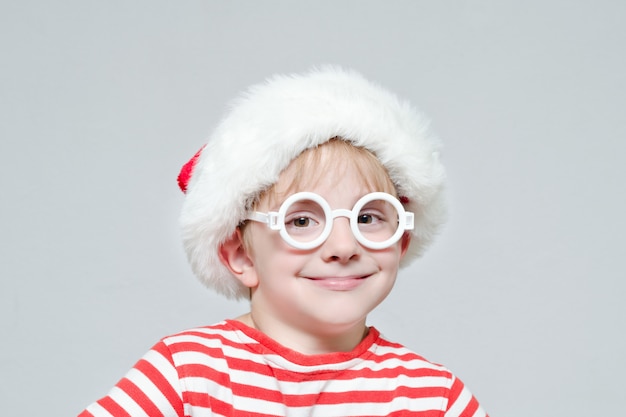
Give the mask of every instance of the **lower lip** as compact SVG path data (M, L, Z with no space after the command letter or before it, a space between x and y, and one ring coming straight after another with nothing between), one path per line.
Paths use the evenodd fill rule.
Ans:
M332 278L310 279L314 284L325 289L335 291L349 291L355 289L363 283L367 277L361 278Z

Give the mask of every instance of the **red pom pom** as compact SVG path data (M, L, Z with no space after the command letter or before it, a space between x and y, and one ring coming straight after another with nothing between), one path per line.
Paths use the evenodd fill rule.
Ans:
M179 187L183 193L186 193L188 184L193 172L196 163L201 153L204 148L204 146L199 150L198 150L194 156L186 163L182 167L180 172L177 178Z
M404 196L400 196L399 199L402 204L408 204L410 200L409 199L408 197Z

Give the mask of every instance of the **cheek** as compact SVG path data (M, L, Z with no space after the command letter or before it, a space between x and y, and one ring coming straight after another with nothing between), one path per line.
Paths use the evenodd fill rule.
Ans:
M399 241L398 243L382 251L377 254L380 261L386 265L398 265L404 253L404 249Z
M396 249L395 245L393 248L390 248L386 251L382 253L378 253L376 257L378 265L382 272L391 279L395 280L395 278L399 270L399 265L402 255L402 251L399 245Z
M257 225L262 227L252 228L249 241L250 247L249 253L255 268L260 277L266 276L284 271L288 271L293 272L292 269L301 262L300 260L302 253L296 250L283 241L278 232L267 229L264 225Z
M245 237L248 253L253 257L259 257L266 256L274 252L276 247L281 239L278 232L269 229L266 225L256 222L252 222L247 225Z

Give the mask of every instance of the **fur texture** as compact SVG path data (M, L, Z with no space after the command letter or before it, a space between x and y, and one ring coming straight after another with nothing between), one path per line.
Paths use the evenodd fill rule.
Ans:
M400 195L409 198L406 209L415 213L415 227L410 248L402 263L406 265L419 256L430 243L445 218L443 191L445 172L439 160L439 143L430 132L426 121L411 105L354 72L334 67L325 67L302 75L274 76L266 82L252 87L233 103L233 107L213 133L198 159L189 182L180 220L184 246L194 273L208 286L230 298L248 297L248 290L219 262L218 251L220 244L230 237L247 213L247 209L262 191L275 183L283 170L303 151L321 144L336 136L368 149L376 155L387 169Z

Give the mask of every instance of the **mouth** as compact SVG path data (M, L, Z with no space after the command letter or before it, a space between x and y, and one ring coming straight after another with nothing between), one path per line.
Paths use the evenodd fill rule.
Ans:
M328 290L337 291L350 291L360 286L367 279L373 275L369 274L367 275L337 276L315 277L307 277L305 278L313 283L313 284Z

